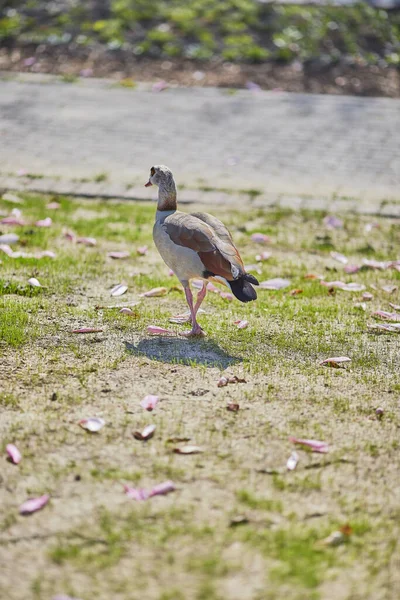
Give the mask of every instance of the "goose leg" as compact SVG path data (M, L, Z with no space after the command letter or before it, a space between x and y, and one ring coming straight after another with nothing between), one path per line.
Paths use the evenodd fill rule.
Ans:
M192 323L192 327L191 331L180 334L187 337L196 336L201 336L205 335L202 329L196 320L196 313L203 299L205 294L203 296L200 300L200 302L196 301L196 307L193 306L193 296L191 291L189 285L184 288L186 299L190 310ZM202 289L200 293L203 291Z
M206 282L203 282L203 287L198 293L196 303L193 310L196 317L199 309L206 295L207 291ZM172 323L184 324L182 323L192 322L191 311L190 314L185 313L187 314L175 315L168 320Z

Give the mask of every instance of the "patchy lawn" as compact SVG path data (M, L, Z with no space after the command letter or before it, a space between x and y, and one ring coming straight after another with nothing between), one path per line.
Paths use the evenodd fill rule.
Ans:
M15 232L21 237L14 252L54 251L56 258L15 258L0 251L0 404L1 408L0 545L0 595L9 600L46 600L61 592L83 600L223 600L291 600L396 599L400 585L399 520L399 458L400 334L370 330L367 325L386 323L371 316L377 310L396 312L389 304L400 305L400 272L395 268L366 268L349 275L330 252L341 252L356 266L364 259L379 261L399 260L399 220L345 216L343 227L328 229L322 213L267 212L250 208L245 214L211 209L230 226L246 264L256 263L255 255L268 250L272 256L257 266L260 281L283 276L291 285L279 291L259 290L259 301L246 305L209 293L199 320L209 335L202 340L149 336L147 325L158 325L178 332L189 326L169 324L170 315L186 310L183 293L156 252L151 239L155 207L149 204L85 201L22 195L23 205L0 199L0 220L14 208L21 208L25 226L0 225L0 234ZM171 479L177 490L139 503L124 494L124 485L148 488ZM290 443L289 435L329 442L329 453L317 455ZM20 517L18 508L26 499L48 493L52 498L42 511ZM331 281L361 283L366 289L354 292L323 285L309 274ZM81 419L93 416L104 418L106 425L97 433L89 433L77 425ZM5 446L14 442L24 457L18 466L6 461ZM322 360L336 355L352 358L342 369L319 365ZM64 237L65 230L98 240L95 246L80 245ZM153 438L141 442L132 436L150 423L157 427ZM139 402L150 393L161 399L153 412L144 411ZM202 447L202 454L178 455L172 449L188 444ZM243 377L247 382L216 386L221 375ZM168 293L161 297L139 297L153 287L167 287ZM288 471L285 464L294 449L300 458L296 470ZM250 238L256 231L270 236L271 244L259 245ZM122 297L110 297L111 288L125 282L129 289ZM129 251L131 257L114 260L106 256L112 251ZM50 215L54 223L46 229L31 224ZM100 328L102 332L80 335L71 332L82 327ZM120 314L112 305L132 308L133 315ZM247 319L249 327L237 330L234 320ZM328 536L342 528L344 532L336 536L340 544L334 545ZM41 289L27 284L32 276L42 284ZM149 252L141 257L136 249L148 244ZM56 199L60 206L56 211L45 207ZM237 412L227 410L227 403L240 404ZM364 291L372 293L372 301L361 298Z

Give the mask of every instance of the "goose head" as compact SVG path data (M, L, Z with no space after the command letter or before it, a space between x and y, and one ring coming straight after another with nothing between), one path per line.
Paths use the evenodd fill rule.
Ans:
M145 185L146 188L152 185L156 185L160 188L170 188L174 187L174 181L173 176L171 170L167 167L163 165L158 165L151 167L149 181Z

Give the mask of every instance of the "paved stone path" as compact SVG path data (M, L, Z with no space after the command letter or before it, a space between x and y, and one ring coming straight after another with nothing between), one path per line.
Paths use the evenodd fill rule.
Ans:
M129 90L103 80L93 80L70 84L60 82L57 78L35 75L13 80L0 80L0 187L21 187L21 181L4 174L15 174L20 170L45 176L43 180L23 180L33 189L111 195L147 198L150 194L142 187L152 164L165 163L172 169L179 184L189 188L207 187L240 191L254 189L262 191L260 199L280 196L287 205L304 205L301 195L331 199L333 195L353 197L372 213L384 199L390 205L400 201L400 101L393 99L240 91L205 88L173 88L155 94L146 84ZM72 181L83 178L92 179L102 173L107 173L107 181L80 183ZM230 197L215 193L207 198L212 201L227 201ZM192 191L186 190L180 194L188 200L195 199Z

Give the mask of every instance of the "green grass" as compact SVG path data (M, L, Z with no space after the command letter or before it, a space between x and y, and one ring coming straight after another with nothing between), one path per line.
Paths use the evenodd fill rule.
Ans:
M271 237L271 259L260 264L260 280L287 276L291 287L275 292L260 289L257 302L245 305L208 293L199 319L208 336L202 340L164 339L147 336L146 327L153 323L179 332L188 327L169 324L169 317L186 309L183 295L155 250L152 235L155 205L59 198L61 208L50 213L54 223L46 230L29 225L16 229L26 252L54 249L55 259L13 259L2 253L0 288L0 392L2 448L15 442L24 456L18 467L5 461L2 468L0 545L6 544L5 564L14 566L4 584L6 597L50 597L62 592L87 600L142 596L151 600L240 598L246 592L251 600L298 600L323 598L328 585L333 585L332 600L350 597L356 587L364 598L384 588L394 593L398 509L395 496L398 474L398 392L400 388L399 336L368 333L371 312L400 301L399 291L387 296L381 286L400 283L399 272L363 270L350 276L329 256L332 248L348 256L352 264L366 257L385 260L395 258L400 239L396 220L375 218L381 226L365 234L370 218L345 215L343 229L326 231L322 213L256 210L245 213L213 209L229 226L246 264L251 264L262 248L251 241L251 232L263 231ZM333 295L316 280L305 278L308 273L322 274L327 280L361 281L374 296L364 312L354 308L361 295L338 291ZM286 462L294 448L289 435L326 440L332 447L326 456L296 448L300 458L295 472L286 471ZM176 492L137 503L124 495L123 484L151 489L155 484L172 479ZM21 194L23 216L29 224L49 215L47 196ZM48 506L28 520L18 515L18 506L25 498L47 492L53 496ZM319 542L348 522L354 533L339 547L320 546ZM107 425L96 435L79 428L79 419L101 415ZM320 366L321 359L345 354L353 360L344 370ZM65 229L98 239L94 248L69 242L64 236ZM205 453L189 456L174 455L173 449L187 443L203 446ZM133 433L151 423L157 425L154 437L145 443L134 439ZM154 393L161 399L152 414L140 408L140 399ZM246 378L246 382L216 387L222 372ZM142 291L164 285L169 293L161 298L140 298ZM109 289L125 280L129 291L120 298L111 298ZM136 302L134 318L123 315L109 305L124 306ZM31 570L24 575L20 538L31 557ZM110 250L129 250L130 258L112 261L107 255ZM73 329L99 326L101 333L74 336ZM36 290L26 283L34 275L46 287ZM248 329L238 330L233 323L237 318L249 320ZM236 414L226 410L228 401L240 404ZM147 256L138 256L137 246L149 245ZM319 246L319 237L329 235L330 245ZM374 411L379 405L385 411L379 421ZM295 287L304 290L300 295L289 295ZM11 208L0 199L1 212Z
M399 17L397 13L373 8L365 4L343 7L270 5L249 0L226 0L219 2L212 0L198 0L166 2L162 0L111 0L107 9L99 10L83 4L69 8L62 5L49 8L37 0L30 1L16 0L13 4L17 12L4 14L0 22L0 39L39 44L48 42L57 45L73 42L82 48L90 48L98 42L111 50L127 49L136 56L172 58L180 57L201 61L218 58L228 61L262 62L268 60L283 62L316 60L322 56L325 63L336 64L346 55L363 64L376 64L383 59L389 64L399 65Z

